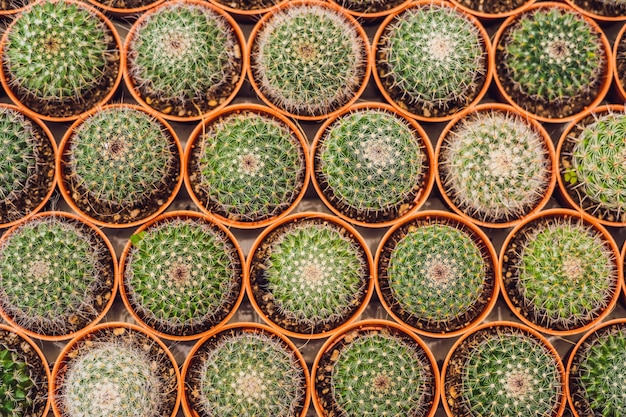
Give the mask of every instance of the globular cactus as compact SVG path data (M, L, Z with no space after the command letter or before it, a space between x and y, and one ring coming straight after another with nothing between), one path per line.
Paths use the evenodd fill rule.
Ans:
M6 349L0 349L0 416L7 417L22 417L33 402L30 394L35 385L30 376L30 371L28 366L25 362L20 361L16 353Z

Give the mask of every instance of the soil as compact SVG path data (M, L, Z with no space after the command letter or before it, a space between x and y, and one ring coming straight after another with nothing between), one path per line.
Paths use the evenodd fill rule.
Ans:
M616 54L616 61L615 63L617 76L615 81L624 89L624 84L626 80L626 36L622 36L620 39L616 40L617 45L616 46L617 49Z
M55 172L55 153L49 138L45 133L36 123L32 123L35 144L34 155L36 162L35 168L30 175L23 188L15 190L6 198L0 201L0 224L4 224L15 221L29 214L39 206L45 199L53 185Z
M0 10L6 11L10 11L18 9L23 7L27 5L32 1L30 0L0 0Z
M338 4L345 8L354 12L361 13L366 13L370 14L382 12L393 9L393 8L407 1L405 0L370 0L366 1L352 0L335 0L337 4Z
M232 9L245 10L260 10L268 8L280 2L282 0L215 0L216 2L221 4Z
M26 363L29 369L29 375L34 384L27 396L33 400L32 404L23 412L22 417L41 417L46 406L48 395L48 377L42 360L32 346L24 339L17 334L0 328L0 349L6 349L16 353L19 361Z
M382 249L378 266L378 281L383 298L394 314L404 322L415 328L428 332L444 334L462 329L475 321L485 309L492 299L495 282L495 273L489 252L472 230L460 223L439 219L431 218L416 219L397 229L386 241ZM445 224L463 231L472 237L474 241L481 250L484 261L487 267L486 276L490 279L486 280L481 294L468 311L462 315L448 321L433 321L416 315L412 312L405 310L402 305L395 300L389 284L388 270L392 253L397 244L408 234L410 229L422 227L432 224Z
M144 8L156 3L161 0L99 0L98 3L110 8L131 10L133 9Z
M589 12L600 16L611 17L617 17L626 15L626 4L622 3L618 4L611 4L605 0L572 0L572 2L581 8Z
M530 0L456 0L459 4L477 12L492 14L503 14L514 10L520 7Z

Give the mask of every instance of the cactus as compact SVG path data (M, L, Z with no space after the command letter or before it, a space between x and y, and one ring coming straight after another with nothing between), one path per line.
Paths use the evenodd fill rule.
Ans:
M424 193L430 173L430 163L425 145L425 138L405 119L387 110L380 108L362 108L353 110L336 119L323 133L315 150L314 159L314 170L319 187L331 204L348 218L370 223L375 223L394 220L417 206L416 200L420 194Z
M86 224L72 218L58 215L41 214L17 225L4 235L0 244L0 308L17 325L39 335L66 335L82 328L94 321L105 308L113 293L114 275L112 255L102 237Z
M606 239L598 229L579 218L568 216L537 218L519 229L505 250L503 269L504 285L509 298L519 312L531 322L539 326L556 330L576 329L591 322L607 310L619 290L616 255Z
M482 222L499 223L514 221L526 215L536 208L544 199L550 185L553 173L551 153L540 131L517 113L495 110L480 110L471 113L457 122L441 142L438 166L443 191L458 209L469 216Z
M207 210L230 220L241 222L257 222L273 218L285 212L296 200L301 193L305 184L306 172L306 153L297 135L286 122L272 116L264 111L256 110L243 110L230 113L217 119L205 127L194 143L189 162L189 178L194 192Z
M476 23L458 10L445 4L432 3L411 6L397 15L382 29L376 50L376 70L382 84L395 104L415 115L425 118L450 116L467 106L477 98L486 79L487 67L487 55L486 42Z
M190 389L186 392L194 411L201 417L217 416L222 417L250 417L259 416L296 417L300 416L305 403L307 378L298 354L284 340L266 330L253 330L236 327L219 333L206 340L195 354L185 379Z
M24 362L20 361L16 353L6 349L0 349L0 416L7 417L22 417L26 411L32 404L32 399L29 394L34 387L34 383L30 376L30 371L28 365Z
M562 118L578 113L590 104L598 94L608 65L607 56L601 35L583 16L568 8L553 6L545 6L522 14L509 26L496 46L497 73L505 90L510 95L514 97L517 104L534 114L549 117Z
M159 220L146 229L133 235L125 264L123 283L130 306L146 324L162 333L182 336L198 334L223 321L237 302L242 285L242 262L235 246L226 233L215 225L200 218L176 216Z
M253 80L263 96L280 109L297 117L321 117L349 103L360 88L366 77L368 66L368 49L367 40L363 38L355 21L347 15L326 5L301 2L290 5L271 14L267 20L263 21L256 35L251 41L251 67Z
M139 220L155 213L173 193L180 177L180 154L174 137L162 122L141 110L127 105L115 105L106 107L94 113L75 127L61 156L64 165L63 180L70 197L83 212L97 221L124 224Z
M47 0L35 3L17 16L5 34L3 49L3 70L10 88L27 107L42 115L60 117L71 117L83 112L101 102L106 94L113 89L120 70L120 57L119 46L111 30L100 16L82 3L71 0Z
M532 335L525 329L502 324L477 330L465 338L449 356L448 367L444 377L444 390L452 415L459 417L480 416L508 416L524 417L557 415L564 401L564 382L562 378L563 369L560 360L544 341Z
M150 106L163 113L183 117L199 116L223 104L235 90L241 75L243 65L242 48L231 22L222 13L207 5L193 4L182 1L176 1L160 6L154 11L148 14L134 26L134 32L128 44L128 68L130 78L142 98Z

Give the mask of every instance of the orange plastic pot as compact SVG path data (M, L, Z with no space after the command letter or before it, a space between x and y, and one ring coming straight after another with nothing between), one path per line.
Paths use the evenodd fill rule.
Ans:
M389 1L382 5L383 10L376 10L372 11L364 10L359 10L346 6L342 0L330 0L330 2L342 7L345 11L361 21L368 23L385 17L399 10L412 0L397 0L393 2ZM371 8L375 9L375 6Z
M208 0L214 5L222 9L232 16L237 20L244 22L256 21L261 16L268 12L269 12L278 7L289 2L289 0L271 0L272 4L267 7L263 7L248 9L233 6L233 2L228 2L228 0ZM242 1L242 3L249 3L246 1Z
M114 5L115 1L108 1L88 0L91 4L107 13L117 17L133 18L139 16L143 13L152 8L164 2L166 0L155 0L147 4L141 6L135 7L119 7Z
M587 9L577 4L581 1L571 0L564 0L568 5L575 9L579 12L597 21L610 23L615 22L620 22L626 20L626 14L618 15L610 15L598 13ZM598 2L602 4L602 1Z
M483 8L479 10L471 8L470 6L466 6L461 0L449 0L452 4L468 13L473 15L481 19L488 20L492 20L505 18L522 12L532 5L536 0L528 0L522 1L520 5L510 10L501 12L491 12L487 11ZM487 0L483 3L489 5L490 1Z
M624 62L624 69L626 72L626 44L624 44L624 35L626 32L626 22L621 28L615 38L611 59L612 64L613 76L615 83L616 92L619 100L623 103L626 102L626 94L625 83L626 81L620 73L620 61ZM619 46L623 44L623 48Z

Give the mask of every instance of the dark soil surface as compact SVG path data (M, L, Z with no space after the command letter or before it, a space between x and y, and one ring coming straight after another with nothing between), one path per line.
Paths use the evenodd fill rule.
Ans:
M477 12L492 14L500 14L512 11L520 7L530 0L456 0L459 4Z
M572 0L574 4L585 10L589 12L600 16L611 17L617 17L626 15L626 3L616 4L609 4L612 2L597 0Z
M335 0L335 2L345 8L354 12L361 13L377 13L392 9L407 1L405 0L372 0L366 1L344 0Z
M143 8L148 7L153 4L155 4L160 0L99 0L98 3L109 8L122 9L127 9L127 10Z
M215 0L219 3L229 8L243 10L247 11L252 10L259 10L268 8L280 2L280 0Z

